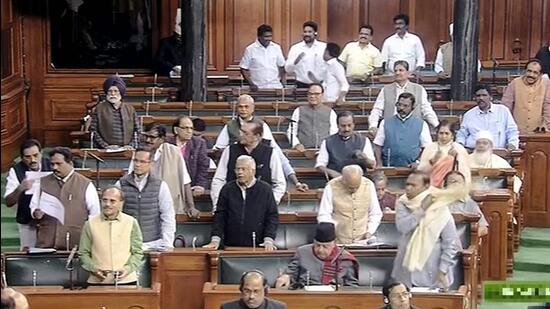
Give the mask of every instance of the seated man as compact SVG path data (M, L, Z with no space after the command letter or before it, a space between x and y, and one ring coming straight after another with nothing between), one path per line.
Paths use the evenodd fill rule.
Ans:
M397 113L396 103L400 95L404 93L410 93L414 96L416 103L415 107L412 112L416 116L424 120L433 127L439 126L439 120L428 99L427 93L424 87L418 84L409 81L410 74L409 69L409 64L404 61L400 60L395 62L393 67L395 78L395 82L384 86L378 95L368 119L370 135L375 136L377 128L379 127L379 122L383 119L387 120Z
M479 131L476 138L474 151L469 155L469 162L470 168L512 168L510 164L504 159L497 155L493 153L493 147L494 143L492 134L488 131ZM514 175L514 180L513 189L515 193L519 193L522 183L521 179Z
M87 283L96 284L112 284L116 282L124 284L134 282L139 279L136 272L141 266L143 257L142 244L142 236L139 224L136 219L121 212L124 206L124 195L118 187L109 187L103 190L101 201L102 210L100 215L94 217L85 223L79 246L79 256L82 267L90 273Z
M509 108L517 124L519 131L523 133L528 133L541 130L550 130L550 79L542 77L542 64L538 59L533 59L526 64L525 73L521 76L514 79L507 87L502 99L501 103Z
M335 228L334 224L326 222L318 223L313 244L309 244L299 247L287 268L283 274L277 278L276 284L276 288L298 289L308 285L323 285L336 284L347 286L358 286L358 281L359 265L354 256L350 253L343 249L339 249L335 242L336 236Z
M241 133L241 139L239 143L234 143L229 147L224 149L214 176L212 180L211 191L211 197L214 207L217 205L218 197L223 186L236 178L236 173L234 169L236 165L237 158L242 155L250 155L255 161L255 176L271 185L275 200L278 204L286 191L286 183L280 161L277 152L278 149L273 148L262 142L263 129L262 124L258 121L251 121L243 124L240 129Z
M299 181L294 170L291 165L287 157L283 154L275 140L268 125L260 119L254 115L254 100L250 95L244 94L238 97L237 110L238 115L237 119L233 119L227 123L217 137L213 150L222 150L234 143L239 141L240 137L240 128L244 122L256 120L263 124L263 132L262 139L269 141L271 147L278 150L276 153L281 162L285 178L287 178L295 185L297 190L302 191L307 191L308 189L307 185Z
M432 142L430 131L426 122L412 113L415 107L415 97L410 93L401 93L396 104L397 114L382 121L374 139L376 160L379 166L412 167L416 166L420 157L421 152L424 147Z
M359 35L357 41L347 43L341 53L338 59L344 63L346 67L346 75L349 81L358 80L365 81L370 74L382 74L382 63L381 54L378 48L372 44L372 42L374 31L372 26L368 25L361 25L359 31Z
M335 224L336 228L336 242L340 244L365 243L373 236L381 220L382 216L374 185L370 180L363 176L363 171L359 165L348 165L343 168L342 175L329 181L324 189L317 218L318 222L330 222Z
M453 218L447 206L468 193L463 187L444 190L431 187L429 190L430 179L427 174L420 172L413 172L407 177L406 188L406 194L400 197L396 206L395 224L401 235L392 273L392 278L402 282L408 286L430 287L448 289L454 280L451 268L456 262L456 254L459 246L457 242L458 236Z
M220 191L213 220L211 242L203 247L214 249L218 249L222 241L225 246L240 246L255 247L258 240L264 242L259 245L264 246L266 251L271 251L275 249L273 244L279 220L277 206L275 201L272 187L264 181L255 177L257 164L252 156L240 155L236 160L233 172L237 178L227 182Z
M97 104L92 114L92 119L90 131L93 136L93 142L96 147L100 148L115 149L126 146L133 147L137 145L137 139L138 125L137 116L134 107L121 101L126 91L126 84L118 75L111 75L104 81L103 88L106 95L106 100Z
M82 228L86 220L100 214L100 204L96 188L91 180L80 174L75 172L70 149L65 147L55 147L50 153L51 169L53 173L40 179L40 188L33 195L29 206L33 217L38 222L36 248L54 248L60 250L69 250L79 243Z
M488 223L483 213L477 203L467 194L462 198L450 204L449 207L451 213L464 214L469 214L480 215L479 226L478 232L479 236L485 236L488 232ZM446 188L453 186L466 186L466 180L464 175L458 171L455 170L448 173L445 177L444 184Z
M396 195L386 190L388 182L388 180L383 171L379 171L374 174L372 178L374 183L380 207L384 211L392 211L395 209L396 199Z
M263 309L287 309L286 304L266 297L268 292L269 286L264 274L258 270L253 270L244 273L241 278L239 288L241 295L240 299L222 304L221 309L254 309L258 308Z
M115 185L120 187L126 199L123 212L137 219L143 234L143 246L144 250L148 250L158 248L172 248L176 229L175 213L172 198L167 183L151 172L151 168L153 155L148 149L138 148L134 154L133 163L133 171L122 177Z
M169 37L161 39L157 53L155 57L155 64L156 66L155 71L162 75L172 77L179 77L181 74L181 67L183 60L183 44L181 28L181 9L178 7L176 14L173 34Z
M193 135L194 125L190 117L184 116L179 116L172 126L173 133L175 133L174 144L179 147L181 154L185 161L191 180L191 189L195 197L204 194L208 184L208 171L210 159L208 156L206 141L202 138Z
M290 123L287 132L288 141L291 141L291 146L301 152L303 152L308 148L318 148L322 141L330 135L337 133L338 129L336 121L336 114L334 110L322 103L323 87L319 84L314 83L309 86L307 96L308 104L300 106L293 111Z
M142 133L144 140L144 146L154 153L152 158L151 173L167 183L172 198L173 206L177 214L184 213L191 217L195 218L199 216L200 212L195 208L191 188L191 181L185 161L181 154L180 149L172 144L165 142L166 136L166 128L162 125L158 123L152 123L147 125ZM131 161L128 169L128 173L132 172L134 168L134 161Z
M315 168L326 175L327 181L331 178L335 178L341 175L341 171L344 166L354 164L360 165L364 170L374 167L376 163L370 140L358 133L354 132L355 125L352 112L348 111L344 111L337 114L338 133L327 137L322 143L316 161Z
M20 248L22 251L36 246L36 223L31 215L29 205L33 195L31 194L26 194L26 191L32 188L34 181L27 177L27 172L32 172L51 171L51 165L49 159L42 156L41 150L42 150L41 144L36 139L28 139L21 144L20 151L21 161L15 164L10 169L8 173L4 196L5 202L7 207L17 206L16 222L18 227L20 242Z
M402 283L397 281L398 282L393 282L384 286L382 291L384 306L379 309L419 309L419 308L410 304L410 299L412 295L409 287Z
M271 26L262 23L257 29L257 40L246 47L244 54L239 64L242 76L249 83L251 92L261 89L283 88L281 81L285 79L285 73L284 69L285 61L280 45L272 41L273 39L273 30Z
M490 93L489 87L485 85L477 85L474 91L474 96L477 106L469 110L464 114L460 128L456 135L456 142L472 150L475 146L476 137L479 131L489 131L495 139L494 146L497 148L507 148L510 150L517 149L519 145L519 137L518 128L509 109L505 106L500 104L493 104L493 99Z

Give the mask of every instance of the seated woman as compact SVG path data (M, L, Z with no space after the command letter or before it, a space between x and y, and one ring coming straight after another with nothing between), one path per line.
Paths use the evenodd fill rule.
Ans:
M468 195L461 199L450 204L449 209L451 213L480 215L479 226L478 232L480 236L485 236L488 232L488 223L483 213L477 203ZM465 186L465 178L463 174L458 171L451 171L445 176L444 181L445 188L452 186Z
M437 141L432 143L425 147L421 156L418 170L422 171L429 174L431 181L430 185L438 188L442 188L445 175L454 169L460 171L464 176L468 185L471 183L471 178L467 150L461 145L453 141L457 130L456 124L443 120L436 129L437 135Z

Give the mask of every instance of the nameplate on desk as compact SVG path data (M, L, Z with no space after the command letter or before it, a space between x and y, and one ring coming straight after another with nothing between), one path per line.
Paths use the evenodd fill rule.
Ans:
M329 285L310 285L304 287L304 290L310 292L330 292L335 291L335 286Z

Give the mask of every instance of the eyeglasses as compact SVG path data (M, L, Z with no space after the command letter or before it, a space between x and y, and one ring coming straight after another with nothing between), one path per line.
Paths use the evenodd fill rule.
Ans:
M153 140L158 138L161 136L157 135L149 134L145 133L141 133L142 136L146 139L153 139Z

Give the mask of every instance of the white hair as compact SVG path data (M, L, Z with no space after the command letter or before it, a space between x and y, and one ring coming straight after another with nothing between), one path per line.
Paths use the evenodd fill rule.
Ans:
M363 169L358 165L354 164L352 165L348 165L342 168L342 174L358 174L362 175L363 173Z
M251 156L247 155L241 155L237 158L236 162L243 161L245 161L251 168L256 169L256 163L254 159Z
M243 94L238 97L238 102L248 101L252 104L256 103L255 102L253 97L247 94Z

